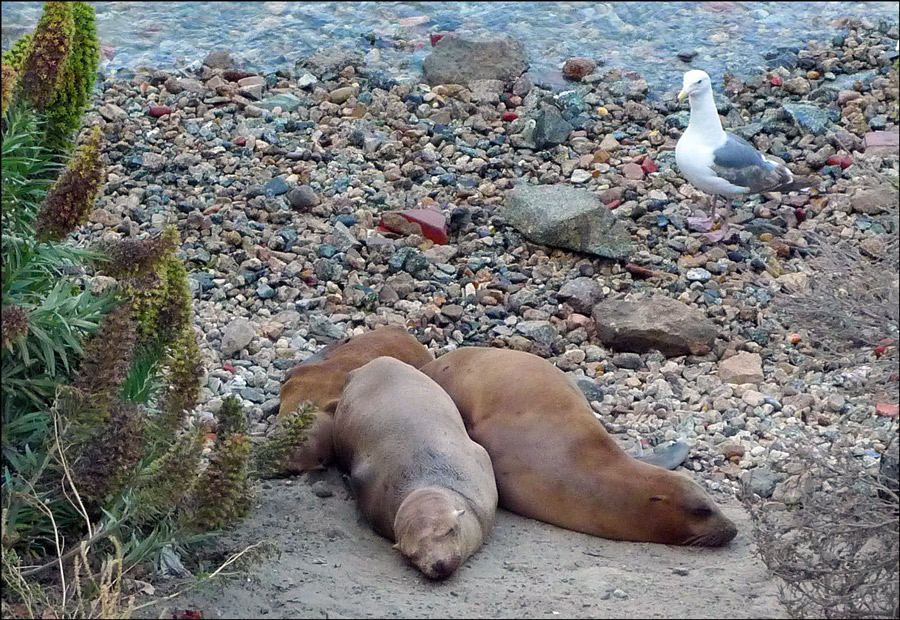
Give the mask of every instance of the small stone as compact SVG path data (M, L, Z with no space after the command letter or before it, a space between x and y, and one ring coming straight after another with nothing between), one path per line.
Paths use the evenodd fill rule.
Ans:
M643 179L645 173L641 166L635 163L628 163L623 166L622 171L623 175L628 179L637 180Z
M563 76L567 79L579 81L586 76L592 74L596 69L597 65L595 61L589 58L581 57L573 57L566 60L562 69Z
M157 118L167 115L171 113L171 107L163 105L161 106L150 106L148 113L150 117Z
M275 177L266 183L265 190L266 195L272 197L288 193L291 189L283 179L279 177Z
M727 359L720 362L718 366L718 373L719 377L723 382L735 384L740 384L747 383L758 384L763 381L762 362L760 355L756 353L740 352L739 353Z
M459 321L463 317L464 311L461 305L453 304L448 304L441 307L441 314L449 319L454 322Z
M743 445L732 443L724 443L719 446L719 450L727 460L734 458L738 459L745 454L745 449Z
M706 282L712 278L712 274L705 269L699 268L689 269L686 275L688 281Z
M355 87L351 87L342 87L335 89L328 94L328 101L335 104L343 104L352 96L356 93Z
M291 207L302 212L306 212L318 205L320 201L314 190L309 185L303 185L298 187L294 188L287 192L286 198Z
M842 154L836 154L828 158L827 163L829 165L839 165L842 169L846 169L852 165L852 160L848 155Z
M880 403L876 405L876 415L887 417L898 417L900 414L900 407L896 404Z
M401 234L415 234L415 229L411 229L404 225L402 220L418 226L423 236L437 244L445 245L449 242L446 217L441 213L433 209L412 209L383 213L379 227L383 230L397 232Z
M591 173L585 170L578 169L574 170L570 178L570 181L577 184L584 183L590 180L592 177Z
M600 149L604 151L611 152L619 149L621 145L611 133L605 136L602 140L600 144Z
M230 320L224 330L220 346L220 350L223 357L231 357L248 345L256 334L256 326L245 318L237 318Z

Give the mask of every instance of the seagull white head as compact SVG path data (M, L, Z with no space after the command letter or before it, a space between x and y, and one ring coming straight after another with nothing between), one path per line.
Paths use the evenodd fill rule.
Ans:
M677 98L679 102L685 98L711 89L711 81L709 76L706 72L699 70L692 70L685 73L683 80L683 87Z

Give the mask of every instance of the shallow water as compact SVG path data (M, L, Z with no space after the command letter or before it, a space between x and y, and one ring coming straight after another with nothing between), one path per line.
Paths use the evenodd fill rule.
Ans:
M508 34L524 42L535 72L557 73L562 62L572 55L591 56L607 67L638 70L657 91L679 89L682 73L689 68L703 68L716 78L727 70L743 78L768 67L765 54L784 48L802 49L811 38L827 41L842 31L832 25L838 17L864 17L876 24L883 21L895 26L899 20L896 2L631 2L609 3L558 2L95 2L100 40L104 46L106 71L142 67L196 66L212 49L228 49L249 69L263 71L292 67L294 61L323 47L341 45L368 52L368 66L384 70L399 79L414 79L420 75L422 60L430 49L428 33L447 30ZM1 2L3 49L23 33L33 28L41 12L42 2ZM676 58L679 52L697 52L690 65Z

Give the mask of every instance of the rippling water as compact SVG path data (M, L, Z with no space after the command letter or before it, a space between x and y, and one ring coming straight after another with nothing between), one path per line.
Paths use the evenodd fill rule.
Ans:
M680 76L689 66L676 58L679 52L696 51L691 67L702 68L717 76L728 70L743 78L766 67L765 54L779 48L803 48L809 39L829 40L841 31L832 25L840 17L851 16L894 25L899 21L896 2L637 2L611 3L544 2L95 2L100 39L105 48L107 70L195 65L213 49L227 48L250 69L268 71L291 66L293 61L325 46L340 45L368 52L368 64L402 78L418 77L422 60L429 50L428 33L445 30L465 30L480 33L506 33L524 42L535 71L555 71L564 59L573 55L591 56L609 67L639 70L654 87L670 89L680 86ZM2 2L2 42L4 50L22 33L33 28L41 12L42 2Z

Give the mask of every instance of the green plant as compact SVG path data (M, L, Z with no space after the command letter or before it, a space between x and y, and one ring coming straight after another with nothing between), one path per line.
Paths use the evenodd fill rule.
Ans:
M23 61L21 81L24 93L38 112L43 112L54 95L72 49L75 26L71 2L45 2L42 15L34 31L28 54Z
M307 439L308 429L315 419L317 412L316 408L310 401L301 404L297 411L287 415L276 427L272 434L254 453L253 465L254 473L261 478L267 478L283 476L288 473L288 464L291 453L303 445Z
M187 526L202 529L221 529L244 517L250 509L250 501L248 475L248 464L251 447L248 437L244 434L234 433L219 441L207 467L197 485L194 496L196 508L186 519Z
M13 43L9 50L2 52L2 64L9 67L17 73L20 73L25 59L30 52L33 36L33 32L28 32L23 35Z
M75 158L71 160L47 195L41 206L37 219L37 233L39 237L52 240L60 240L83 223L92 209L101 188L105 175L100 156L101 133L99 127L95 127Z
M67 152L72 146L71 139L81 126L81 119L88 107L96 78L100 55L100 50L97 34L94 8L87 2L71 2L71 11L73 22L73 34L71 51L64 65L58 85L50 97L46 111L49 122L47 138L49 148L55 152Z
M8 108L12 100L14 91L18 83L18 74L10 65L2 64L2 95L2 106L0 106L2 110L2 116L5 116Z

